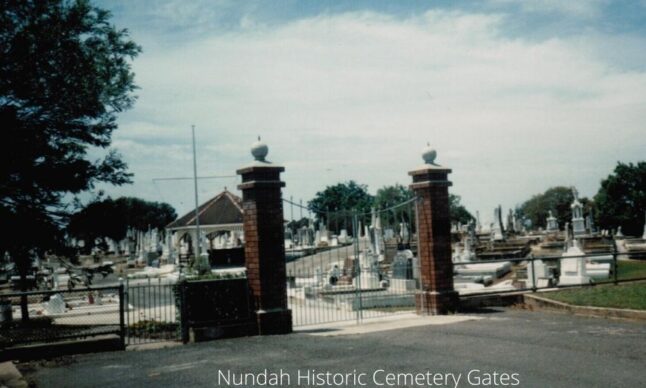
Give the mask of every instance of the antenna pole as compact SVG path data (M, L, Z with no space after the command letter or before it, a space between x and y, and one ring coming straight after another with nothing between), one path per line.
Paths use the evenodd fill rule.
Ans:
M194 184L195 210L196 239L195 243L196 245L195 249L196 255L195 259L198 259L201 252L201 237L199 219L199 210L198 193L197 172L196 153L195 130L195 125L191 125L192 133L193 162L194 176L193 175Z

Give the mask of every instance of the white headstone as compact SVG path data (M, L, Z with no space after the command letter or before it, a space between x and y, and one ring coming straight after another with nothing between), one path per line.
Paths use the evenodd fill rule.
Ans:
M309 228L304 227L302 228L301 229L301 246L311 246L313 242L313 230Z
M376 289L382 287L379 278L377 266L378 259L378 255L367 253L362 253L359 255L360 273L353 280L354 286L363 290L368 289Z
M109 238L106 238L106 242L108 246L108 251L117 254L118 252L118 244L113 240Z
M551 232L558 231L559 228L557 219L553 216L552 212L550 209L549 214L547 220L546 231Z
M48 301L45 307L48 315L56 315L65 313L65 302L63 298L60 294L55 294L50 297L49 303Z
M569 285L586 284L590 283L590 279L586 273L585 257L583 257L584 253L580 248L577 240L573 240L573 245L568 248L566 252L562 254L562 258L560 261L560 270L559 285Z
M370 231L371 251L378 256L381 254L381 241L382 237L381 233L382 233L380 217L378 215L375 209L376 208L372 208L372 218L371 216L372 221Z
M535 259L532 266L532 262L528 262L527 267L527 287L538 287L544 280L549 278L548 270L544 262L539 259Z
M582 204L578 201L578 193L575 188L572 188L574 199L573 203L571 204L572 216L572 226L573 232L575 236L586 235L585 221L583 217L583 208Z

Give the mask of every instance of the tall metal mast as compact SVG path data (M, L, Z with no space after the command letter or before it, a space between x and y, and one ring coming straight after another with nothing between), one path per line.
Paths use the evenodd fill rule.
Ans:
M193 157L194 177L193 175L194 185L195 209L196 240L195 243L196 245L195 252L196 260L201 253L201 237L199 219L199 210L198 193L197 172L196 153L195 130L195 125L192 125L192 137Z

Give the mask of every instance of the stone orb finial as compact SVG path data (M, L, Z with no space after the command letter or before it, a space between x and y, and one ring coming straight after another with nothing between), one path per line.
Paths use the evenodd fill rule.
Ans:
M427 143L427 145L422 151L422 157L425 163L428 164L434 165L437 154L436 150L432 148L431 147L429 143Z
M264 162L266 157L268 153L268 146L263 142L261 140L260 136L258 136L258 140L252 144L251 151L252 155L256 161L259 161Z

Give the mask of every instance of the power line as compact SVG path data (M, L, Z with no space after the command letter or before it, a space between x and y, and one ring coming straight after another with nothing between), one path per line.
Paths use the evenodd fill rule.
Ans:
M236 175L213 175L213 176L191 177L182 177L160 178L153 178L152 181L154 182L161 181L182 180L206 179L215 179L230 178L234 178L238 176Z

